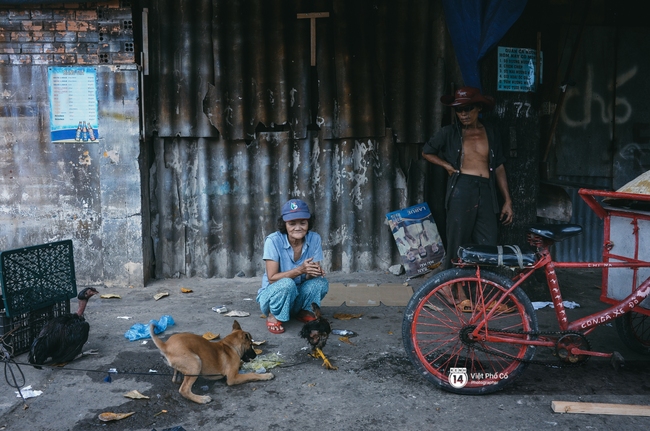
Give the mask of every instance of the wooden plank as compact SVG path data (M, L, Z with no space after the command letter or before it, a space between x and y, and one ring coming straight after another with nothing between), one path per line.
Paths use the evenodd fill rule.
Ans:
M314 13L297 13L297 18L300 19L324 18L330 17L329 16L329 12L316 12Z
M650 416L650 406L639 405L619 404L580 402L552 401L552 411L559 413L572 413L595 414L618 415L643 416Z

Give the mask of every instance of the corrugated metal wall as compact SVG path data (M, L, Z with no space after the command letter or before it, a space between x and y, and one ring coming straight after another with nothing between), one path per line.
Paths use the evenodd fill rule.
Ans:
M195 139L177 138L157 139L155 147L157 163L152 170L151 184L153 228L156 262L155 275L159 278L187 276L215 277L250 276L263 273L262 249L265 236L274 231L281 204L291 197L299 197L307 202L315 215L315 229L323 238L326 270L352 271L386 268L393 263L394 252L393 239L385 221L385 215L390 209L405 207L405 181L392 162L397 153L390 137L380 140L323 140L314 132L306 140L292 141L289 132L261 133L257 140L250 143L200 138Z
M307 200L317 217L315 228L324 239L325 265L328 270L352 271L385 268L399 261L394 241L385 222L385 213L423 201L423 171L414 172L410 194L403 168L413 165L410 157L419 155L419 146L442 125L442 109L438 101L448 80L457 80L454 57L446 36L441 4L424 0L376 1L186 1L153 3L149 13L151 74L144 82L152 115L146 115L153 153L150 180L150 201L156 277L262 275L261 255L264 236L272 232L282 203L292 196ZM296 18L297 13L330 11L330 17L316 20L317 66L310 66L310 20Z
M445 76L445 63L455 75L455 59L446 39L444 20L440 3L421 0L378 1L274 1L239 0L234 1L186 0L175 2L154 2L150 14L151 51L153 110L148 116L149 128L160 136L215 137L218 132L227 140L253 140L259 123L267 128L285 124L295 139L305 139L309 124L317 124L323 131L323 138L382 137L387 124L392 128L399 142L422 143L439 127L441 109L438 99L449 76ZM297 12L328 11L331 17L316 20L317 62L315 67L310 66L310 24L308 19L296 19Z
M562 262L581 261L602 261L602 252L604 233L604 223L584 201L578 193L579 188L586 188L600 190L604 189L611 190L611 179L604 177L591 177L563 176L558 179L567 184L573 184L564 187L570 197L573 210L571 220L567 223L580 224L583 228L582 234L555 244L553 254L555 259ZM602 197L596 199L602 202Z
M583 225L583 234L556 245L556 259L563 261L602 261L603 223L584 202L577 193L578 188L617 189L627 182L650 169L650 140L646 131L650 128L647 103L645 99L649 89L647 77L650 72L650 61L647 56L639 55L639 46L647 47L650 42L650 31L646 28L586 27L581 45L576 54L575 69L561 109L554 150L551 156L558 180L567 183L566 189L572 199L573 205L572 223ZM578 29L569 26L565 28L567 40L571 46ZM567 64L562 64L559 71L564 71ZM570 56L565 52L565 61Z

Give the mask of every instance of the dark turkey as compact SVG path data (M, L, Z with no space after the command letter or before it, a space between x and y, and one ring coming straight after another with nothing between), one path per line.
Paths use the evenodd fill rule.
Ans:
M89 298L98 293L97 289L91 288L84 288L78 295L78 309L76 313L70 313L59 316L47 322L42 329L37 337L33 342L30 351L28 359L31 364L43 365L50 357L53 364L63 364L71 361L81 354L82 348L88 339L89 329L89 325L84 318L84 312Z

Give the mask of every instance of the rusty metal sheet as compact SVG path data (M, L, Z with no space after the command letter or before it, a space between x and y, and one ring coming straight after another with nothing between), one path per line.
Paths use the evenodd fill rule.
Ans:
M292 140L290 132L261 133L259 138L249 143L210 139L159 138L155 143L155 164L151 171L151 206L156 278L183 277L232 277L241 272L247 276L260 276L264 270L262 255L264 237L274 231L281 205L291 197L298 197L307 201L315 215L315 229L323 238L326 270L354 271L386 268L399 259L390 230L385 224L385 213L405 206L405 190L399 178L399 168L395 166L395 146L391 138L355 140L323 140L316 132L304 140ZM388 129L385 136L393 136Z
M145 79L146 99L155 113L147 122L147 131L162 137L216 137L220 134L227 140L253 140L260 131L290 131L293 139L305 139L310 129L321 129L323 139L363 138L382 138L386 125L391 125L399 143L424 143L440 126L443 113L438 100L444 91L444 81L453 77L445 71L455 60L444 28L444 19L441 4L424 0L307 2L302 0L267 2L252 0L201 0L197 3L183 0L174 3L155 2L150 13L151 75ZM316 66L310 66L310 19L297 19L297 13L328 11L331 16L315 20L317 60Z

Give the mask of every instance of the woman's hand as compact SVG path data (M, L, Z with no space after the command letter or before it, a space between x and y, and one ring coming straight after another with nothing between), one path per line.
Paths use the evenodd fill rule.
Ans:
M325 274L318 262L314 262L312 258L307 258L303 263L299 268L300 268L302 274L306 274L308 278L323 276Z
M300 265L288 271L280 272L280 267L279 262L271 260L266 260L266 272L269 282L272 283L284 278L294 278L303 275L308 279L325 275L325 273L318 262L314 262L312 258L308 258Z

